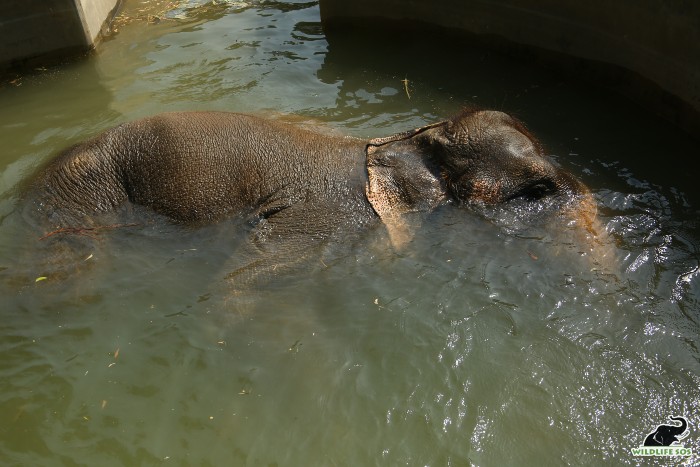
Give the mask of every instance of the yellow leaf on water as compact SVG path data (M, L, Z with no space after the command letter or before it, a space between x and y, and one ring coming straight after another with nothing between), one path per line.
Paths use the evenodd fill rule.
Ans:
M39 282L45 280L47 280L47 277L45 276L40 276L35 279L35 282Z

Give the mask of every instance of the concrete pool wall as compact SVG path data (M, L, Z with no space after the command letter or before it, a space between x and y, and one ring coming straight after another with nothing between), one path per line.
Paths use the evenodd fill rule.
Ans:
M28 61L41 62L89 50L99 41L104 27L108 26L121 0L1 0L0 8L0 70L22 65Z
M700 2L684 0L619 0L615 2L560 0L435 0L431 2L412 0L319 0L321 20L329 42L346 27L402 27L418 33L427 26L476 36L481 40L544 64L571 70L576 74L618 91L700 139ZM33 65L89 50L96 46L119 6L121 0L2 0L0 6L0 71L29 63Z
M542 52L537 58L573 69L619 91L700 138L700 2L677 0L619 0L614 2L562 0L435 0L430 2L413 0L320 0L321 20L330 42L334 33L346 27L382 27L380 21L414 29L425 25L474 34L485 40L523 52L528 56Z

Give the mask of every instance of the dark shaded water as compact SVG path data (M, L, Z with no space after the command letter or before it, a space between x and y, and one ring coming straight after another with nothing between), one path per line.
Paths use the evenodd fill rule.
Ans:
M684 445L695 450L687 465L699 463L700 343L698 191L686 161L695 154L695 143L664 122L601 89L467 43L446 42L439 37L395 36L384 44L365 34L325 40L316 3L235 2L194 4L167 12L126 3L127 23L89 59L32 75L0 88L0 219L0 268L3 303L0 327L0 455L3 465L315 465L632 465L656 461L633 457L630 449L670 415L685 415L691 426ZM616 270L591 269L570 239L546 229L514 229L465 210L443 209L431 215L406 249L398 252L382 247L386 234L375 228L353 246L325 253L309 271L273 283L256 294L240 296L220 285L233 249L227 223L194 231L175 227L112 231L108 248L97 249L78 281L20 280L43 275L28 262L16 261L40 251L17 240L27 235L16 205L16 186L42 162L62 148L123 121L167 110L209 109L297 114L322 121L331 130L364 138L385 135L442 119L467 104L514 112L538 135L555 159L592 187L618 259ZM147 23L147 14L160 14L159 23Z

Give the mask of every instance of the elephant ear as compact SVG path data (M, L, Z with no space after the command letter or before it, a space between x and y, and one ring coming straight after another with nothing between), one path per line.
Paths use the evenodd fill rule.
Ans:
M442 121L435 123L431 124L414 129L392 135L387 137L383 137L371 139L368 143L368 147L377 147L382 146L389 143L409 139L418 134L430 129L438 127L443 126L449 123L448 121Z
M408 140L422 132L445 124L445 122L440 122L390 136L370 140L366 148L368 180L365 190L366 197L386 226L393 246L399 249L411 239L411 230L403 215L409 212L433 208L431 200L437 197L435 191L440 191L435 177L428 173L423 161L414 148L410 150L393 149L390 144ZM426 196L426 191L431 193Z
M366 196L375 212L381 219L387 228L392 245L396 248L400 248L410 240L410 232L401 214L407 211L406 207L401 205L397 186L391 180L388 167L376 163L373 159L376 147L368 146L367 150L368 162L367 160L368 181L365 190Z

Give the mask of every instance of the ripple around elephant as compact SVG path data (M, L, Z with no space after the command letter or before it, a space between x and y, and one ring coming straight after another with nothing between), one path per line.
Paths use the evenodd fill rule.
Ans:
M197 226L237 216L253 226L247 247L257 258L249 264L258 269L274 269L287 258L296 258L314 244L382 220L395 247L402 247L413 234L404 217L411 212L430 211L444 204L495 205L530 212L550 212L580 224L582 230L591 232L596 206L587 187L545 157L540 144L518 120L505 113L485 110L466 110L450 119L391 136L368 140L323 134L287 123L243 114L220 112L186 112L162 114L119 125L87 141L67 149L41 169L25 194L31 211L45 232L100 225L100 216L133 205L141 205L178 223Z

